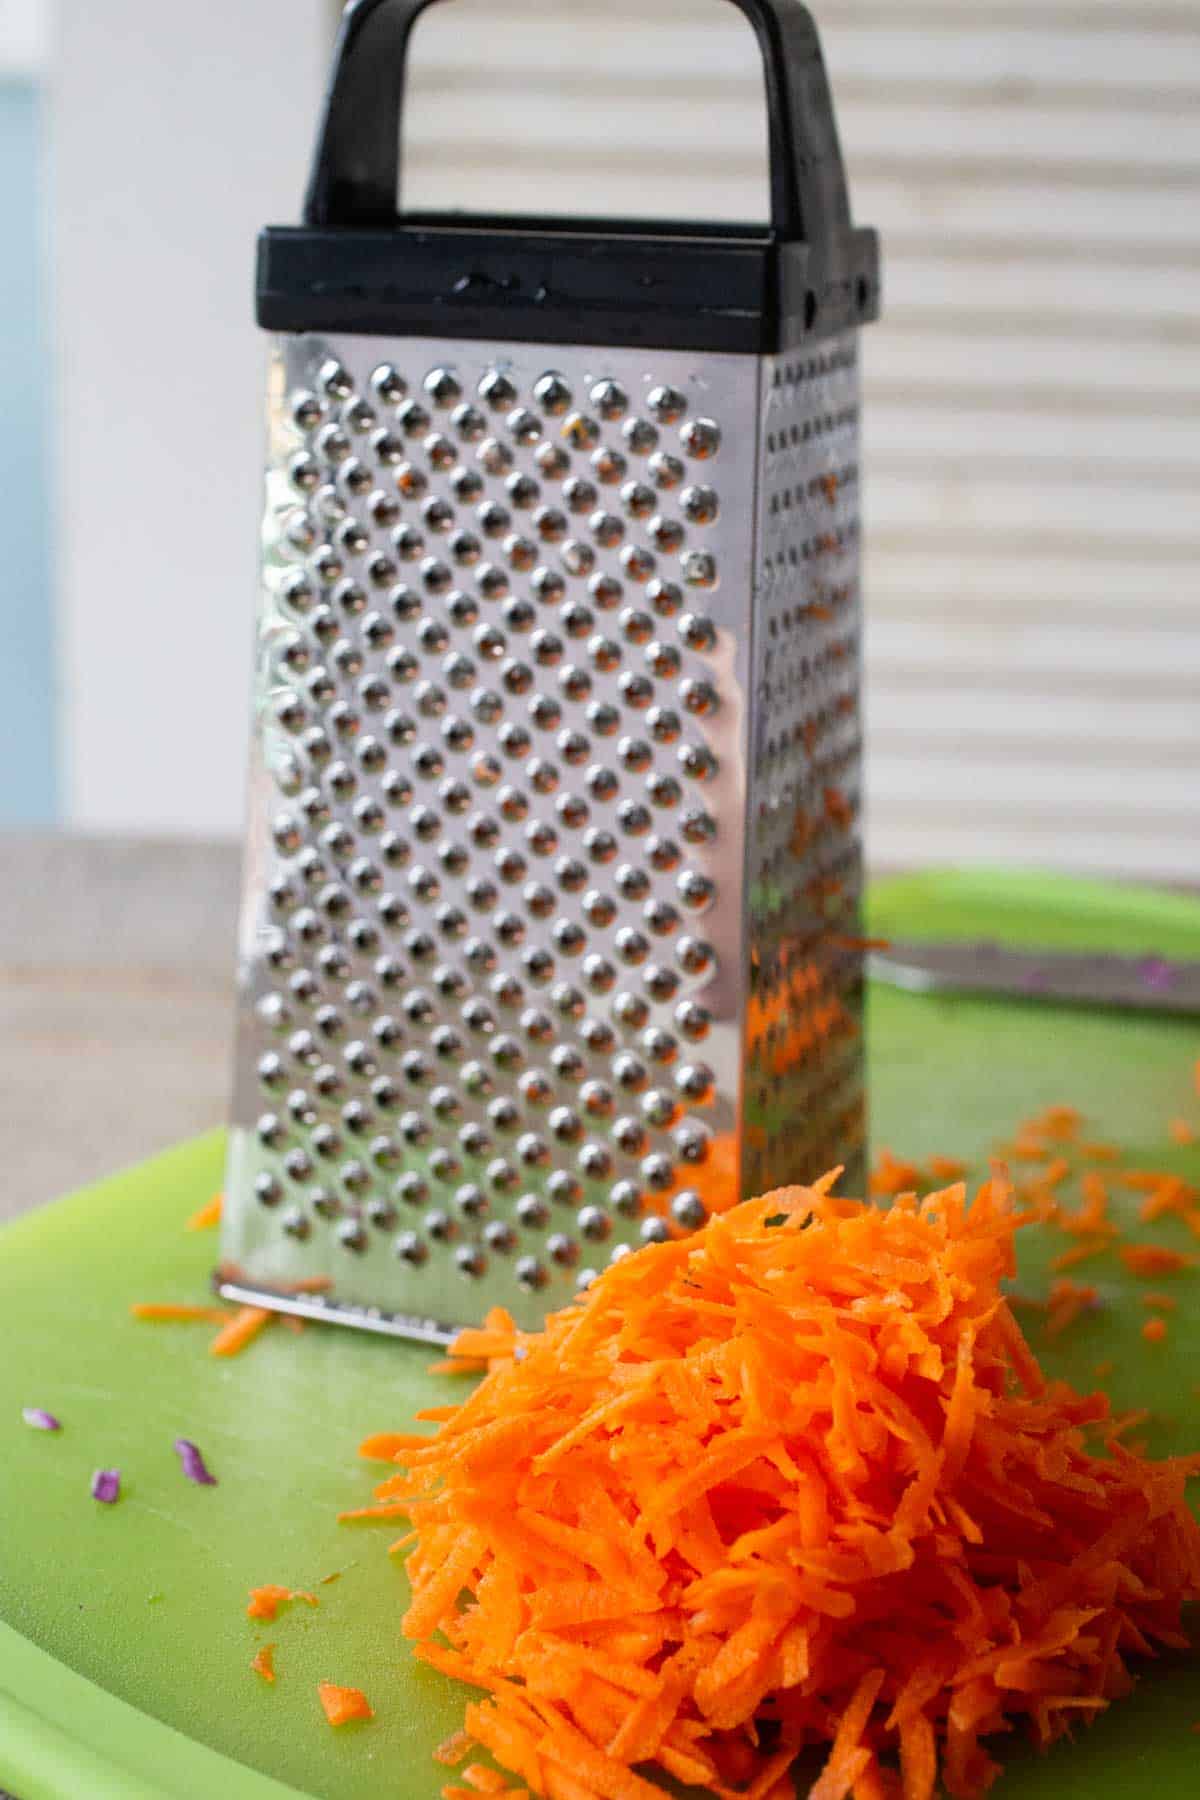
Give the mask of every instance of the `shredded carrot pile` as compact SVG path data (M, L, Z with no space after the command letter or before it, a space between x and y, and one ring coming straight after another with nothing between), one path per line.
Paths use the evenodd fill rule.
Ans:
M315 1607L319 1604L317 1598L307 1591L295 1590L276 1584L268 1584L251 1590L247 1614L251 1618L272 1621L277 1617L280 1605L296 1600Z
M355 1720L370 1720L375 1714L362 1690L321 1681L318 1685L318 1694L328 1722L332 1726L339 1726Z
M363 1448L403 1466L377 1488L380 1505L402 1507L414 1525L406 1631L427 1663L478 1688L449 1762L478 1742L529 1791L556 1800L660 1800L641 1768L726 1795L785 1800L798 1753L825 1752L810 1800L929 1800L939 1777L952 1796L981 1795L998 1770L985 1740L1019 1725L1046 1744L1129 1690L1128 1656L1186 1644L1180 1607L1200 1597L1200 1532L1184 1493L1200 1459L1149 1463L1112 1436L1107 1398L1048 1384L1002 1293L1018 1221L1000 1175L969 1206L963 1186L881 1210L830 1195L831 1182L780 1191L714 1218L700 1236L650 1247L616 1264L538 1334L519 1334L501 1311L455 1346L490 1370L463 1405L432 1409L440 1427L430 1439L381 1434Z

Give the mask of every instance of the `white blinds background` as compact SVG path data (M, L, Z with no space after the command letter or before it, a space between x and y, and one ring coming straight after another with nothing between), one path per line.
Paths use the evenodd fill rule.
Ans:
M817 0L859 218L885 232L886 318L866 334L866 443L869 786L872 855L877 864L1004 860L1184 880L1200 878L1200 18L1192 1L1091 0L1039 5L1003 0ZM431 10L418 31L406 174L414 201L491 208L723 217L762 216L766 188L761 71L751 33L735 9L708 0L459 0Z

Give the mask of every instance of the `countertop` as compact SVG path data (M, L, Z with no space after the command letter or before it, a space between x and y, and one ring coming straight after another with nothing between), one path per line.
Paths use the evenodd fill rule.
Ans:
M232 842L135 841L62 835L0 837L0 1151L8 1179L0 1189L0 1220L17 1214L221 1122L227 1109L233 1016L234 947L240 851Z

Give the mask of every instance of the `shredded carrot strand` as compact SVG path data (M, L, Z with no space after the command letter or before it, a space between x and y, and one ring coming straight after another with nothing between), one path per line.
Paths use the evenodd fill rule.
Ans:
M304 1602L313 1607L318 1605L317 1597L306 1591L295 1590L276 1584L268 1584L251 1590L247 1614L251 1618L272 1621L277 1617L280 1605L296 1600Z
M169 1322L197 1321L226 1323L231 1316L226 1309L210 1306L182 1303L135 1302L130 1305L130 1315L143 1320Z
M1127 1269L1135 1275L1149 1277L1179 1273L1193 1266L1195 1259L1187 1254L1167 1247L1146 1245L1129 1245L1121 1248L1119 1254Z
M238 1309L212 1340L209 1346L209 1354L219 1357L228 1357L239 1353L265 1328L275 1315L270 1310L252 1306L247 1306Z
M213 1197L190 1216L185 1223L185 1231L194 1232L214 1228L220 1223L222 1215L223 1197L221 1193L217 1193Z
M276 1673L274 1667L274 1654L275 1646L272 1642L260 1647L251 1661L251 1669L265 1681L272 1684L276 1681Z
M368 1720L374 1718L374 1712L362 1690L322 1681L318 1685L318 1695L328 1723L335 1727L357 1720Z

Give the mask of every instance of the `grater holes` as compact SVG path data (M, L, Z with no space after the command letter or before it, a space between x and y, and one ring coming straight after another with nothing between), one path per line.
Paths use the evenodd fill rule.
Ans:
M577 1242L638 1214L644 1193L669 1190L675 1147L626 1105L597 1118L563 1099L586 1078L612 1083L621 1041L604 1011L620 1002L619 1032L638 1038L639 1056L622 1073L687 1066L669 1030L674 981L702 978L712 958L673 884L689 871L674 842L653 830L657 812L686 819L688 776L654 766L662 745L679 746L683 733L662 681L694 718L715 704L682 656L712 647L704 624L656 560L686 554L683 530L717 516L658 435L685 422L686 399L666 383L648 384L640 417L615 381L589 380L577 405L571 382L548 370L527 404L507 370L485 369L477 383L440 364L416 377L380 364L362 407L353 389L303 414L313 464L295 467L313 510L289 522L305 560L292 611L307 622L346 579L323 649L304 671L279 658L285 687L320 666L313 725L301 701L281 702L297 747L280 785L302 793L306 761L323 787L323 820L300 808L301 833L347 824L358 801L405 809L405 838L368 813L324 852L338 877L334 918L322 912L316 866L301 871L302 892L280 908L303 960L356 933L369 898L386 932L406 933L407 962L368 935L353 952L395 1013L358 1014L349 974L335 993L340 1073L306 1065L314 1102L340 1120L357 1084L391 1083L389 1106L355 1128L370 1182L395 1155L422 1154L443 1192L452 1233L460 1187L511 1200L486 1248L514 1261L525 1229L542 1232L559 1143L548 1118L568 1135L575 1173L563 1268L578 1260ZM539 1113L548 1141L488 1114L505 1141L524 1136L539 1187L518 1192L516 1156L491 1156L475 1137L443 1136L453 1114L431 1073L471 1112L490 1103L470 1067L474 1037L498 1081L513 1033L535 1056L549 1052ZM629 880L616 899L593 884L619 864L622 844L665 889L636 898ZM392 1244L430 1262L455 1247L416 1220ZM376 1222L339 1174L336 1198L352 1224L391 1229L382 1210ZM471 835L471 796L495 795L494 832ZM646 459L637 509L614 502L636 457ZM331 1003L302 980L287 1000L313 1018ZM327 520L315 501L330 461L341 483ZM414 981L432 1002L433 1014L401 1012ZM397 1093L423 1092L423 1111L398 1112ZM646 607L623 611L626 583L644 592ZM547 1243L531 1261L544 1276L557 1265ZM428 806L458 780L454 833L449 802ZM534 622L560 606L561 636ZM402 892L382 893L384 870L398 869ZM384 621L365 598L371 588L388 597ZM426 1050L405 1049L396 1014ZM315 518L329 527L327 543L308 541ZM682 486L676 518L659 496ZM380 852L373 862L359 852L358 832ZM543 480L562 483L562 497L541 494ZM462 968L436 962L453 945ZM595 751L614 738L612 767ZM368 527L387 534L383 550L372 545ZM396 1131L377 1130L386 1110ZM660 621L679 619L669 640ZM394 578L407 563L410 587Z

